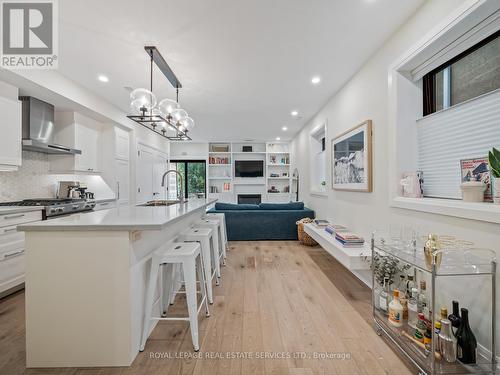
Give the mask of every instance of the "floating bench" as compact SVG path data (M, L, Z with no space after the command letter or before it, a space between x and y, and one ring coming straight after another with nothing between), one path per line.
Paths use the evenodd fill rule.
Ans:
M370 266L371 252L369 241L365 242L364 247L354 248L346 248L331 235L322 228L318 228L314 224L310 223L304 225L304 231L320 244L323 249L324 249L365 284L371 288L372 283Z

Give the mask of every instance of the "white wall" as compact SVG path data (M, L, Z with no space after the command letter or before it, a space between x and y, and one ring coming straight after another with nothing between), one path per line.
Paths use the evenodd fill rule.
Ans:
M391 38L385 44L326 104L295 137L291 145L293 155L309 155L309 135L313 128L327 121L327 145L328 161L327 184L327 197L314 196L310 194L309 171L308 157L295 157L293 167L298 168L300 175L300 197L308 206L316 211L317 217L326 218L347 226L369 238L373 229L386 230L390 223L400 223L416 226L423 233L433 232L452 235L473 241L477 246L495 249L500 259L500 225L400 209L389 208L389 184L392 180L388 174L388 159L394 156L388 154L388 71L390 66L428 31L463 3L456 0L434 0L428 2ZM374 189L372 193L362 193L333 191L331 187L331 138L368 119L373 121L373 158ZM477 334L479 341L483 341L486 334L486 324L481 317L484 312L480 307L489 300L489 295L475 293L475 289L466 284L466 290L456 290L454 297L463 302L471 311L471 320L476 327L480 325ZM497 309L497 322L500 317L500 309ZM500 333L500 324L497 328L497 338ZM499 281L496 289L500 289Z

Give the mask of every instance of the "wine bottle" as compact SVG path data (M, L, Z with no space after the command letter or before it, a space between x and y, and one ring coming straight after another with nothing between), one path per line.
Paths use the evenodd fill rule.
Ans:
M456 334L457 340L457 357L462 363L467 364L476 364L476 358L477 342L475 337L469 325L468 314L468 310L465 308L461 308L461 322Z
M453 308L452 310L452 314L449 315L448 318L450 321L452 325L452 327L457 328L460 326L459 304L459 302L457 301L452 301ZM455 334L456 336L456 331Z

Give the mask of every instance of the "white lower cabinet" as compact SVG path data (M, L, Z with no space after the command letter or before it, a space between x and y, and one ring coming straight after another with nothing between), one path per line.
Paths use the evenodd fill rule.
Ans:
M31 211L33 212L13 213L8 213L4 214L0 213L0 298L8 294L10 290L15 290L14 288L19 287L24 283L25 277L25 241L24 232L17 232L17 226L24 223L42 220L42 216L41 211Z

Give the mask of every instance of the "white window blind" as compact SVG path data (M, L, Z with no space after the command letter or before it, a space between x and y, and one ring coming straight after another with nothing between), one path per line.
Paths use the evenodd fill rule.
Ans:
M452 198L461 199L461 192L460 188L461 180L460 160L487 156L488 152L493 146L500 148L500 89L437 113L425 117L417 121L418 163L418 169L424 172L424 195L430 197Z

